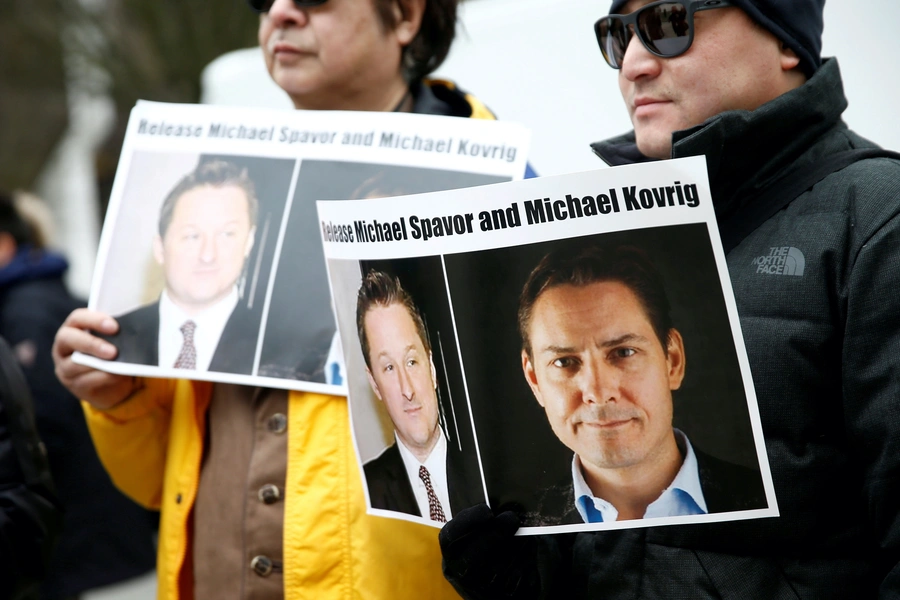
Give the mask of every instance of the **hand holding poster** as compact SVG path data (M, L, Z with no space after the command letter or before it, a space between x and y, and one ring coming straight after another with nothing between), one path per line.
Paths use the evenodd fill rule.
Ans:
M703 158L626 167L410 197L361 202L318 202L330 282L347 369L351 419L371 513L438 525L474 503L517 507L525 534L745 519L778 515L751 378L712 207ZM383 240L357 234L375 221L402 234ZM427 236L426 222L445 234ZM335 230L356 235L333 236Z
M141 102L132 111L102 236L89 307L116 316L120 332L108 339L119 349L115 363L77 354L78 362L120 374L189 378L333 393L344 392L343 363L335 329L314 202L321 199L369 198L431 191L520 179L525 170L529 132L516 124L396 113L279 111ZM411 223L401 229L373 220L362 226L361 234L379 240L415 235L443 236L443 223ZM338 240L350 232L337 230L330 233Z

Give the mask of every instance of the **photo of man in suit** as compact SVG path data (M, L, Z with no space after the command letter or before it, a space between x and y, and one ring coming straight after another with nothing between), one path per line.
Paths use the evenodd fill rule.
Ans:
M464 476L456 465L439 421L437 381L431 346L423 318L409 293L402 287L398 278L383 272L372 270L364 278L357 295L356 323L369 382L376 396L383 404L393 423L395 442L375 458L364 464L364 473L372 507L426 517L437 522L449 520L453 513L473 504L465 499Z
M636 247L587 245L561 248L548 253L530 273L519 298L518 325L522 341L521 362L524 376L559 440L574 453L570 474L565 481L542 491L537 510L524 516L524 523L531 526L607 522L622 520L693 515L763 508L767 505L759 471L717 459L693 447L685 433L673 427L673 391L680 388L687 366L685 342L671 320L669 303L661 277L645 253Z
M177 183L164 200L160 211L158 232L153 241L153 256L164 272L165 287L157 301L117 317L120 329L117 335L107 338L118 347L117 361L183 369L251 374L257 336L256 323L240 298L238 286L247 257L253 247L257 220L258 202L253 183L245 169L225 160L211 160L200 164Z

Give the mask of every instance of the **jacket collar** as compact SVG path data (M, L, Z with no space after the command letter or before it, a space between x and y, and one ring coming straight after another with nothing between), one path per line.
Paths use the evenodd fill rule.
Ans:
M839 118L847 105L844 93L837 58L828 59L805 84L751 111L740 110L724 112L695 127L674 133L672 158L702 155L706 156L711 189L717 214L729 213L739 206L740 200L763 188L797 161L823 133L837 125L846 127ZM639 154L633 132L591 145L595 153L612 166L653 160ZM805 160L816 160L811 156Z
M462 90L449 80L426 78L420 81L412 83L410 87L414 100L413 113L495 120L495 116L487 107L476 98Z
M450 116L454 116L452 107L438 99L429 82L427 81L417 81L410 84L410 89L414 99L414 104L411 112L418 114L424 114Z

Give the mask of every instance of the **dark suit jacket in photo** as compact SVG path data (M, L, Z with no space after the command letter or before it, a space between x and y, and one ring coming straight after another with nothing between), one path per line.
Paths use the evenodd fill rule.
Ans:
M365 463L363 467L372 508L396 511L422 517L412 487L408 478L399 448L396 442L387 448L377 457ZM454 451L448 442L447 465L448 489L452 513L456 514L463 509L485 501L480 482L468 482L466 470L462 467L463 457L459 451Z
M693 449L697 460L700 484L707 507L708 513L727 512L765 508L768 506L761 475L758 470L727 462L706 454L694 447ZM575 506L574 485L570 476L567 482L551 486L544 490L538 502L538 510L526 512L522 517L522 526L544 526L570 524L580 524L584 523Z
M208 369L210 371L249 375L252 370L259 327L259 314L248 310L240 301L227 321ZM115 335L102 337L116 346L118 350L116 361L121 362L158 366L159 314L159 301L116 317L121 330Z

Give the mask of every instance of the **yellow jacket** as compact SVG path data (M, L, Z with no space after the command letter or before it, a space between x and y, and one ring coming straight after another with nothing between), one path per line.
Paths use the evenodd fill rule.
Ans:
M441 573L436 528L367 515L359 470L352 444L345 397L289 391L288 455L284 525L284 583L286 600L313 599L429 599L458 598ZM158 600L186 600L193 597L189 549L191 530L189 519L198 487L206 414L212 391L212 383L183 380L147 379L145 386L125 402L105 412L83 404L96 449L117 487L142 505L161 510L158 558Z
M361 478L352 445L346 397L290 391L288 415L288 448L283 545L285 600L416 599L459 598L443 577L436 529L398 520L366 515ZM189 539L192 532L189 520L198 487L206 418L213 384L186 380L146 379L144 388L110 411L99 411L83 403L94 444L114 483L125 493L144 506L161 510L157 573L159 600L186 600L194 597ZM494 120L494 115L478 100L445 80L424 80L436 100L454 116ZM416 112L430 113L433 100L414 107Z

